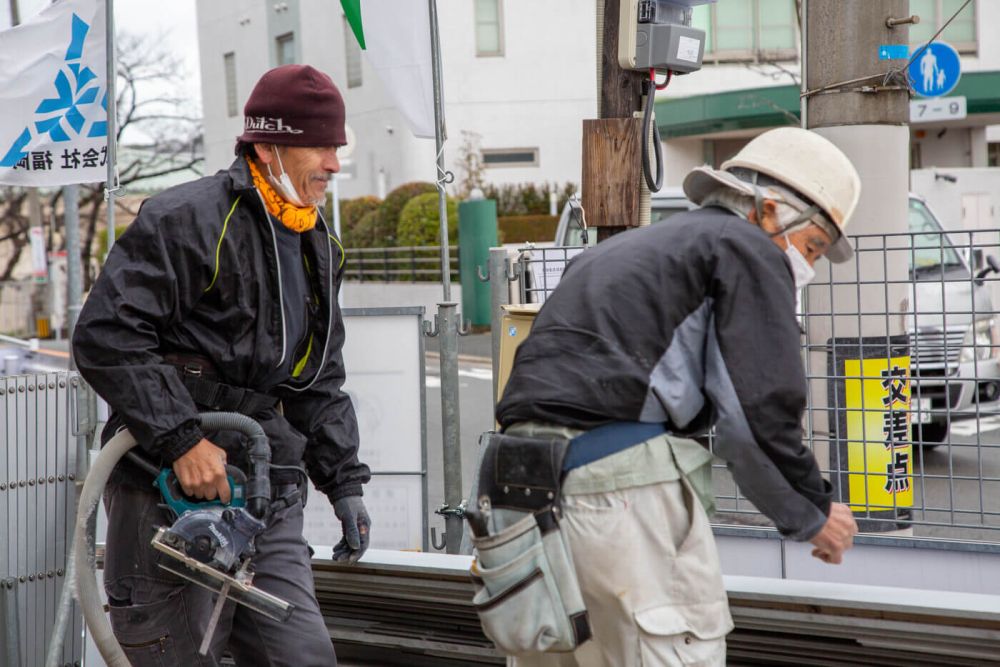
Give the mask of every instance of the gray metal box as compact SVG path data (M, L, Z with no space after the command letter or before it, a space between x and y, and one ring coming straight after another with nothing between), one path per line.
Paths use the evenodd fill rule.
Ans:
M663 70L669 69L675 72L684 73L694 72L701 68L705 45L705 32L696 28L675 24L665 24L648 23L639 25L636 37L636 69L653 68Z

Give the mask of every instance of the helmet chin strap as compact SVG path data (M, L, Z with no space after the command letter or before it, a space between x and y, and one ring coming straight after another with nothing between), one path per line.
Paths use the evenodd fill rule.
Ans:
M822 210L817 205L812 205L799 213L794 219L782 226L776 231L770 234L771 238L787 233L796 227L806 223L815 222L811 219ZM764 212L763 207L763 198L760 187L758 185L758 178L759 172L754 171L752 175L752 180L754 195L754 202L757 219L757 224L763 229Z
M754 194L754 201L757 220L757 225L763 229L764 216L763 215L763 200L758 183L758 178L759 172L754 171L752 175L752 182Z

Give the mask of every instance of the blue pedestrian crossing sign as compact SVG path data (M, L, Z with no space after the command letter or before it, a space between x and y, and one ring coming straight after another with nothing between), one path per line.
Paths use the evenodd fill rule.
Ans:
M946 95L952 91L958 83L961 76L961 66L958 52L951 46L942 42L931 42L923 51L915 50L916 57L909 66L908 72L912 87L917 94L923 97L938 97Z

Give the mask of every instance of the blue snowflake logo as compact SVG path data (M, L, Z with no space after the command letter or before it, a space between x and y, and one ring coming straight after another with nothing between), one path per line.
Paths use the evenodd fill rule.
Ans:
M55 143L71 141L70 131L78 137L87 121L80 110L81 106L95 104L100 88L96 74L88 67L82 65L83 48L90 26L75 13L72 17L72 35L65 57L67 68L59 71L54 82L55 96L42 100L34 112L40 117L33 123L37 136L48 134L51 141ZM26 127L0 161L0 167L13 167L28 156L25 149L32 139L31 127ZM86 136L90 138L107 137L107 120L93 122ZM107 93L101 98L101 108L107 113Z

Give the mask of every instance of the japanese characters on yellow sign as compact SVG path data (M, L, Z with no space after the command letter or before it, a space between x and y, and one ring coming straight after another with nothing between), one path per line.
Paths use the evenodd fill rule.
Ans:
M848 445L849 503L853 511L881 511L913 506L912 473L912 446L910 434L909 408L911 392L910 377L910 357L902 357L845 361L845 389Z

